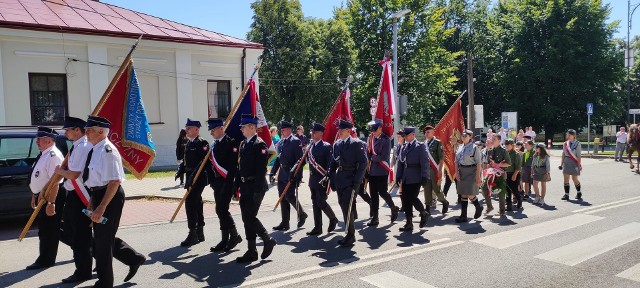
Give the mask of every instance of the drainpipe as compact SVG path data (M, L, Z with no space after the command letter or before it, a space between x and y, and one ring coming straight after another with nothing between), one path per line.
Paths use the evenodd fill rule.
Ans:
M241 86L244 86L245 84L245 78L246 60L246 49L248 48L243 48L241 62Z

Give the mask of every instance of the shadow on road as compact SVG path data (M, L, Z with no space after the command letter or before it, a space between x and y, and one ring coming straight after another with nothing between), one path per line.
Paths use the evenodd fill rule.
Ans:
M22 269L17 271L11 272L2 272L0 275L0 286L7 287L19 283L32 277L35 275L45 271L48 269L32 270L26 270ZM59 261L54 264L57 266L68 264L74 262L71 260L67 260L65 261ZM63 283L56 283L53 287L60 287ZM65 286L68 287L74 287L72 286Z

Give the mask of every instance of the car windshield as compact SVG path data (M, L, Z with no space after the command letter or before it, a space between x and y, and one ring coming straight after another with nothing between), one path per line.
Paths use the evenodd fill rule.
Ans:
M34 138L30 137L24 137L22 138L0 138L0 166L10 167L29 166L31 162L27 159L32 159L36 157L39 151L34 142Z

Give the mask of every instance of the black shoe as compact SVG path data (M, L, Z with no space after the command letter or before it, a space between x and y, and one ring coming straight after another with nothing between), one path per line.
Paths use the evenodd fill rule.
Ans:
M580 200L581 198L582 200L582 193L580 192L578 192L575 198L576 199Z
M146 261L146 257L143 256L138 263L137 263L133 265L129 266L129 271L125 278L124 277L124 282L127 282L133 278L137 272L140 266Z
M46 269L47 268L54 266L54 264L43 265L36 262L26 267L26 270Z
M286 231L290 229L289 225L288 225L284 223L281 223L277 226L273 227L273 230L280 231Z
M315 227L310 231L306 233L306 234L310 236L314 236L322 234L322 229L317 227Z
M91 275L84 277L80 277L74 274L70 276L61 280L62 283L78 283L86 281L91 280Z
M227 246L228 242L221 241L215 246L210 248L210 251L213 252L220 252L224 250Z
M396 221L397 220L400 209L396 206L395 206L391 208L391 221L392 223Z
M479 205L475 207L474 219L479 219L477 218L481 217L482 213L482 206ZM465 219L467 218L465 217L464 217Z
M270 256L273 250L277 243L273 238L270 239L264 242L264 246L263 251L261 255L261 259L265 259Z
M205 240L204 232L203 227L204 226L198 226L197 231L196 229L197 237L199 242L204 242Z
M377 226L379 225L379 221L377 217L373 217L369 223L367 223L367 226L371 227L373 226Z
M258 260L258 255L257 251L253 250L255 251L247 251L243 256L236 258L237 263L250 263Z
M429 213L425 211L421 215L421 219L419 225L420 228L424 228L426 225L430 215Z
M225 252L229 252L230 251L243 241L242 237L239 235L234 235L236 236L231 236L227 245L224 249Z
M569 194L567 194L565 193L561 199L562 200L569 200Z
M299 220L297 224L298 229L299 228L303 227L303 226L305 222L308 217L309 216L305 213L303 213L302 215L301 213Z
M355 243L355 236L346 236L346 237L338 241L339 245L342 247L350 247L354 245Z
M460 216L456 218L455 221L457 223L463 223L468 222L468 221L467 217Z
M513 210L512 206L507 206L506 211L507 212L513 212Z
M447 213L448 211L449 206L449 202L445 200L446 201L442 202L442 213L443 215Z
M399 228L399 231L404 232L411 232L413 229L413 224L411 223L406 223L403 227Z
M185 247L187 247L200 243L196 234L196 233L195 229L190 229L189 233L186 239L180 243L180 246Z
M329 223L327 232L332 232L336 227L338 223L338 219L336 217L335 219L331 219Z

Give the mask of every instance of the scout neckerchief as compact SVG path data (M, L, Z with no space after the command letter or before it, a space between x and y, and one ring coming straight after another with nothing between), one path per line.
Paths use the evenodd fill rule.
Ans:
M314 168L317 171L324 177L327 173L326 169L325 169L315 161L315 159L313 155L313 149L316 145L321 144L322 144L322 140L312 144L308 153L308 156L309 162Z
M223 166L218 163L214 153L214 148L216 144L224 138L224 137L219 140L214 139L214 141L212 145L210 153L211 153L211 160L212 164L217 172L225 179L227 178L228 170L226 170ZM237 149L234 146L233 150Z
M579 141L574 141L570 148L569 141L565 141L563 146L568 157L573 160L580 169L581 169L581 165L578 160L576 156L572 151L573 150L577 148L578 142Z
M79 198L83 203L87 207L90 200L90 196L84 185L80 185L78 184L76 179L69 179L71 184L74 188L74 190ZM72 154L75 147L73 145L69 152L69 158L70 158Z
M374 138L379 138L377 137L370 137L369 144L369 150L372 155L377 155L376 151L375 153L374 142ZM393 173L393 171L390 165L387 161L382 161L378 162L384 169L390 173Z
M435 160L430 152L430 148L432 143L435 142L436 138L434 136L427 144L426 150L428 154L428 157L431 168L436 172L436 179L441 179L440 171L439 171L437 163L436 164Z

